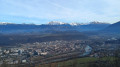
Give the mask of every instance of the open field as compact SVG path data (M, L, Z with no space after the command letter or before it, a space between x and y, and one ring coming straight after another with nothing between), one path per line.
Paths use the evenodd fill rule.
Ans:
M103 61L111 60L108 62L112 62L116 59L113 57L106 57L102 58L98 59L100 58L88 57L84 57L86 58L78 58L65 61L61 62L50 63L48 64L36 65L36 67L89 67L90 64L96 61L100 61L98 60L105 62Z

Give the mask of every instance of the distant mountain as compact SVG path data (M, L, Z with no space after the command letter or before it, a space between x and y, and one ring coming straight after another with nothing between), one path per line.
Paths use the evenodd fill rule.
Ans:
M5 23L0 23L0 33L3 34L39 34L50 33L63 32L67 32L65 31L70 32L77 32L92 31L96 31L101 30L109 26L111 24L98 22L85 23L87 24L83 23L67 23L55 21L51 21L53 22L49 22L48 24L37 25L33 24L19 24L7 23L3 22Z
M76 26L81 25L85 25L98 24L104 24L108 25L110 23L107 23L95 21L88 23L76 23L78 22L68 23L56 21L51 21L50 23L49 21L47 25L69 25Z
M81 25L85 25L87 24L81 23L75 23L77 22L72 23L68 23L56 21L51 21L50 23L49 21L47 25L69 25L76 26Z
M100 22L93 21L95 22L90 22L89 24L85 24L80 26L81 31L98 31L103 29L109 26L110 25L112 24Z
M56 21L51 21L50 23L49 21L47 25L66 25L67 23Z
M14 24L14 23L2 22L0 22L0 25L5 25L10 24Z
M118 22L113 24L104 29L104 31L114 33L120 33L120 21Z
M102 22L94 21L89 23L92 24L110 24L108 23Z

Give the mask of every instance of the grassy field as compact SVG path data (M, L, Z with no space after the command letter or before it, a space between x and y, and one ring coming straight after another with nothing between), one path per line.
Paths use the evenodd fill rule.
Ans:
M51 63L47 64L40 65L36 65L36 67L88 67L88 64L91 62L98 60L99 59L91 57L87 57L85 58L78 58L66 61L60 62Z
M102 58L98 59L100 58L88 57L84 57L86 58L78 58L74 59L61 62L50 63L48 64L36 65L36 67L89 67L90 62L91 63L99 60L104 61L114 61L116 59L113 57L106 57Z

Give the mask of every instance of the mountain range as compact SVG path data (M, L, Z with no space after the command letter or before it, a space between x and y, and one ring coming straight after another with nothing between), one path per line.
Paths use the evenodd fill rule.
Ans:
M55 21L52 21L47 24L36 25L34 24L20 24L8 23L4 22L0 23L0 33L3 34L39 34L50 33L65 32L82 32L91 31L89 32L93 31L97 31L102 30L110 26L112 24L107 23L97 22L83 23L67 23Z

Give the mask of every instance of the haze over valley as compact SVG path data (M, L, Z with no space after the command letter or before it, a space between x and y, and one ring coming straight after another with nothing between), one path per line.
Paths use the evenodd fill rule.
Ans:
M120 4L120 0L0 0L0 67L120 67L120 13L120 9L119 8Z

